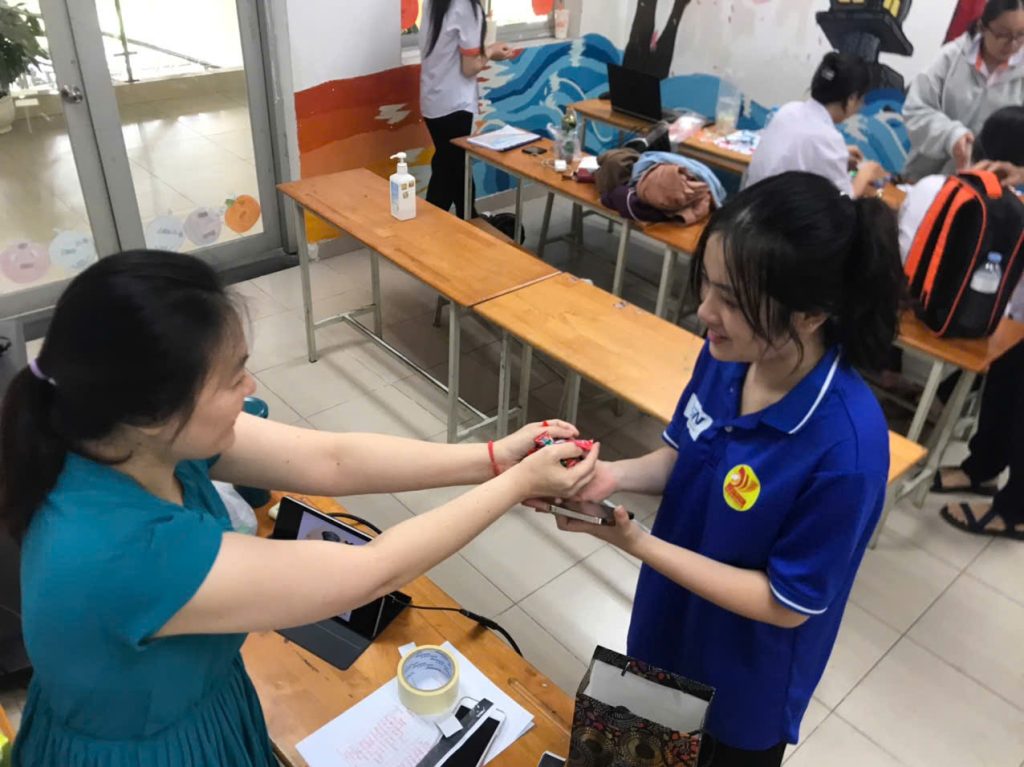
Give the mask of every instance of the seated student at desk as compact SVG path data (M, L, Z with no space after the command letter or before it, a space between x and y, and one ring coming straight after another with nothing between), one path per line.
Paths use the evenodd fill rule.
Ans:
M597 501L620 491L664 496L651 532L645 532L619 507L612 527L558 519L559 528L593 534L643 561L629 630L628 655L717 688L706 722L707 743L700 753L716 767L778 767L788 743L797 743L801 719L828 660L856 572L884 504L889 458L887 425L875 396L854 369L882 358L896 335L901 278L894 214L878 199L851 200L821 176L791 171L744 190L713 215L695 254L691 277L700 294L699 317L708 328L708 339L664 437L666 447L636 459L601 463L580 497Z
M871 87L871 70L861 58L847 54L830 52L824 58L813 76L810 100L784 104L772 118L764 130L745 177L744 186L751 186L766 178L788 171L807 171L827 178L843 193L855 198L877 193L873 185L886 177L886 171L876 162L866 161L858 148L847 146L836 125L858 113L863 106L865 95ZM850 172L855 170L856 174L851 181Z
M247 632L297 626L328 618L391 593L458 550L525 497L571 494L593 474L597 451L569 470L559 460L580 455L573 443L552 446L524 458L543 429L565 438L577 433L568 423L534 424L491 444L437 444L374 434L334 434L280 424L242 414L243 398L254 390L241 317L211 267L191 256L157 251L136 251L103 258L73 279L58 302L39 357L14 378L4 400L0 428L0 520L22 544L22 594L25 643L35 670L14 753L15 767L180 767L188 765L276 767L261 709L239 653ZM275 541L235 533L211 480L331 496L483 483L439 508L394 526L365 546L343 546L323 541Z

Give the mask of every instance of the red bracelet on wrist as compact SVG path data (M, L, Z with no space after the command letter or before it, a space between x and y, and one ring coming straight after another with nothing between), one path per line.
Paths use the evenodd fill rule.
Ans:
M494 451L494 441L490 440L488 443L488 453L492 469L495 477L500 476L501 470L496 461Z

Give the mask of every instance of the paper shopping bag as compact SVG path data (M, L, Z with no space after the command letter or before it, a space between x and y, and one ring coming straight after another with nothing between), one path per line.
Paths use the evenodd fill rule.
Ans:
M714 689L599 646L595 650L590 666L579 687L576 699L567 767L697 767L705 715L714 693Z

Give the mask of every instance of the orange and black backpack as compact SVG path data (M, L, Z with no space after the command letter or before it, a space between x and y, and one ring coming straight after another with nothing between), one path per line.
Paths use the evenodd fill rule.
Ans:
M924 323L940 337L969 338L985 337L994 332L1005 312L1007 305L1024 270L1024 205L1014 192L1003 187L994 173L972 171L948 178L930 208L916 234L905 264L910 293L917 303L917 313ZM975 306L967 313L970 284L975 271L984 266L990 253L1000 253L1002 278L998 290L991 298L991 309L987 305L980 314Z

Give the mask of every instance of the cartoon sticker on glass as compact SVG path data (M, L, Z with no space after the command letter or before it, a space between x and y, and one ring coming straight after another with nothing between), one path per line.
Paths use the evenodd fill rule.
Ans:
M243 194L225 201L226 209L224 216L224 224L235 233L242 234L250 230L260 218L261 210L259 203L252 195Z
M220 212L208 207L200 207L189 214L184 223L184 232L189 241L198 246L204 246L212 244L219 239L223 226Z
M22 284L32 283L44 276L50 267L50 257L45 245L35 242L22 241L9 246L0 253L0 271L6 278L15 283Z
M82 270L99 259L93 240L89 235L76 231L59 231L51 242L49 248L49 256L53 264L67 271L77 272Z
M185 240L185 234L182 222L178 217L169 214L156 217L145 228L145 240L148 248L176 252L182 248Z

